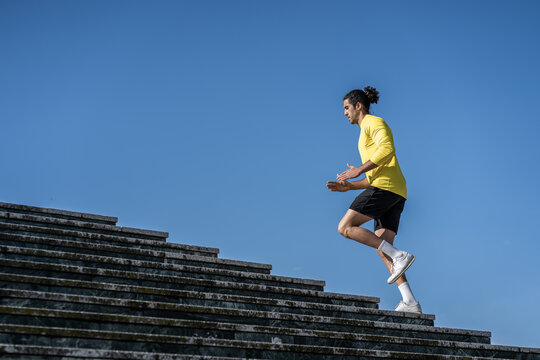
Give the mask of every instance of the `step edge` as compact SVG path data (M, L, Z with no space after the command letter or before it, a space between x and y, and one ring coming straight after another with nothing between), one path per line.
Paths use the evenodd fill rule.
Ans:
M141 359L147 355L149 356L148 359L173 360L183 359L200 360L245 360L244 358L222 357L210 356L188 355L165 353L135 351L115 350L88 348L58 347L54 347L34 345L25 345L0 343L0 351L6 351L6 353L14 354L41 355L48 350L51 355L59 355L73 357L80 357L98 359L102 359L105 355L107 358L122 359L126 359L130 360L134 358ZM34 350L29 353L23 350ZM252 360L263 360L261 359L249 358Z
M115 277L126 279L148 280L158 282L166 282L169 280L177 282L182 281L189 283L200 283L202 279L156 274L139 273L119 270L109 269L104 270L102 269L71 265L36 262L29 261L0 259L0 263L10 263L12 267L19 267L25 263L28 267L37 268L53 268L54 271L82 273L89 275L93 275ZM204 282L209 283L211 286L229 289L252 290L261 292L287 294L292 295L311 296L316 297L325 291L283 287L260 284L255 284L209 279L204 279ZM342 299L340 295L349 295L345 294L334 293L337 299ZM135 276L128 276L132 274Z
M266 270L272 270L272 265L268 264L251 262L238 260L233 260L207 256L177 253L169 251L161 250L144 249L113 245L102 244L90 242L62 239L51 238L40 236L20 234L0 233L0 240L5 237L12 238L8 240L25 242L45 244L49 242L53 245L63 246L77 249L77 248L102 250L110 252L127 253L143 255L163 259L170 259L189 260L217 264L248 267ZM153 252L157 254L149 254Z
M152 236L165 239L169 237L169 233L160 231L135 228L113 225L72 220L50 217L37 215L23 214L5 211L0 211L0 218L14 220L25 221L63 226L67 226L84 229L92 229L102 231L106 231L131 234Z
M179 309L187 309L201 313L231 313L237 316L245 316L252 317L257 313L262 317L273 318L277 315L284 319L288 318L306 322L324 319L327 322L355 322L362 319L339 318L330 316L311 315L291 313L278 313L269 311L257 310L249 310L185 304L168 303L156 301L139 300L114 298L99 296L78 295L61 293L54 293L42 291L7 289L0 288L0 293L4 296L14 298L51 299L55 299L54 301L78 303L78 302L98 304L105 304L109 306L132 307L137 306L141 308L145 305L150 305L152 309L172 309L176 311ZM359 312L370 313L374 315L385 315L397 318L409 319L432 320L428 314L417 314L365 308L359 308Z
M172 270L184 271L196 273L209 274L259 280L273 281L286 283L324 287L326 285L325 281L319 280L290 277L268 274L240 271L224 269L210 268L199 266L192 266L169 263L162 263L153 261L116 258L112 257L77 253L72 253L60 251L20 247L14 246L0 245L1 252L17 254L22 254L39 257L39 253L50 256L41 256L46 257L60 258L68 260L74 257L88 261L92 261L104 263L111 263L119 265L123 265L128 262L133 266L140 266L162 270L169 268Z
M92 289L115 292L127 292L139 294L153 294L157 293L162 296L176 296L184 298L193 299L211 300L259 305L261 304L271 306L290 308L307 308L325 311L335 311L353 313L359 313L358 309L363 309L366 307L346 305L321 303L313 301L305 301L289 299L278 299L250 296L216 293L199 291L171 289L121 284L83 281L79 280L55 278L57 284L52 284L52 281L47 282L46 286L51 286ZM27 280L32 280L49 279L44 277L28 276L18 274L0 273L0 280L13 282L18 281L21 283L39 284L39 281L24 281ZM192 295L204 295L203 297L191 296ZM116 286L118 290L112 288ZM15 288L11 290L21 290ZM107 285L111 285L109 289Z
M162 318L150 316L102 313L87 311L80 311L57 309L46 309L22 306L0 305L0 313L8 313L3 309L17 309L28 314L17 314L23 316L67 317L70 315L76 315L69 318L73 319L89 315L96 321L102 321L96 318L116 318L115 322L131 323L166 326L189 326L190 324L203 325L214 324L216 329L224 330L254 332L258 329L264 329L279 332L278 330L288 331L288 330L300 332L303 331L312 332L314 336L323 333L347 335L348 334L357 335L360 333L353 333L341 331L307 329L271 326L217 321L185 319ZM489 337L484 335L492 333L477 330L446 328L416 324L394 323L372 320L365 320L355 319L361 322L359 326L385 330L410 331L430 333L437 335L461 335L466 336ZM380 336L413 339L417 339L439 341L448 341L458 343L477 344L499 346L506 346L504 345L498 345L460 341L417 338L411 338L399 336L382 335ZM252 328L252 330L242 330L241 327ZM44 315L35 315L43 310ZM359 334L362 335L371 336L370 334ZM298 336L305 336L300 334L295 334Z
M36 330L42 332L49 330L56 331L65 335L92 336L104 338L116 337L128 341L136 341L136 339L143 339L149 341L156 341L169 342L174 341L179 344L185 344L205 346L245 348L262 350L277 351L289 351L320 354L332 352L332 355L356 355L361 354L365 355L370 354L375 355L398 356L405 355L409 357L414 356L421 356L418 358L449 359L456 359L457 355L431 354L371 349L364 349L309 345L289 344L278 344L255 341L251 341L227 339L208 339L200 337L189 337L174 335L162 335L139 333L134 333L118 332L99 330L84 330L73 328L27 326L21 325L16 328L27 331ZM3 331L11 326L0 325L0 331Z
M28 211L56 215L69 216L84 219L96 220L100 221L104 221L117 224L115 223L119 222L117 217L108 216L97 214L64 210L60 209L51 208L20 204L0 202L0 209L12 209L24 211Z
M132 244L142 244L144 245L168 248L211 253L216 255L219 253L219 249L215 248L192 245L178 243L166 241L147 239L136 238L122 235L104 234L74 230L44 227L36 225L13 223L8 223L0 222L0 228L9 230L33 232L34 236L48 238L51 236L63 236L74 237L82 239L88 238L91 240L97 240L92 237L99 236L104 237L103 242L108 240L113 241L124 242ZM54 233L56 234L50 234L50 232ZM80 233L78 234L71 234L73 233ZM43 235L36 235L38 234L45 234Z

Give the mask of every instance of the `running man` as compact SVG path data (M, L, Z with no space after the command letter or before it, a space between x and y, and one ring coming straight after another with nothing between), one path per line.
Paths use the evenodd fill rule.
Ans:
M344 192L350 190L365 189L352 203L349 209L339 223L338 230L341 235L361 243L375 248L385 263L391 275L387 280L388 284L396 283L403 299L394 310L399 311L422 313L421 306L415 298L404 273L412 264L415 258L412 254L398 249L393 246L394 239L398 230L400 216L405 204L407 195L406 182L399 165L395 151L392 132L384 120L369 114L370 104L378 102L379 94L375 88L367 86L362 90L352 90L344 96L344 115L348 118L350 123L358 125L361 131L358 146L363 165L359 167L348 165L349 169L337 175L337 181L327 181L327 188L333 191ZM359 226L374 219L374 233ZM347 182L365 173L365 178L359 181Z

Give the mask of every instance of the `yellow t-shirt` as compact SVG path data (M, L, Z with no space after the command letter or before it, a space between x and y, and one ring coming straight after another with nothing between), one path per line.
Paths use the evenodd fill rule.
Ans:
M380 166L376 168L366 172L366 177L370 185L385 190L387 190L407 198L407 193L406 182L401 170L396 156L392 133L390 128L382 118L367 114L363 119L361 123L361 131L358 144L360 154L363 164L369 160Z

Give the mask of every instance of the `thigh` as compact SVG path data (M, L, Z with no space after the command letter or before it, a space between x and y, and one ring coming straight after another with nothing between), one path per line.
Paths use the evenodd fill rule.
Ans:
M348 210L341 220L340 222L340 226L345 226L343 225L352 226L359 226L371 220L372 220L372 218L368 216L351 209L348 209Z

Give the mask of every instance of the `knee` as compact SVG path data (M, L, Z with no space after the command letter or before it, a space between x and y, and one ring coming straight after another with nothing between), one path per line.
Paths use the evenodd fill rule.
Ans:
M338 226L338 232L343 236L348 238L350 236L348 236L350 232L351 226L347 224L341 224L341 222Z

